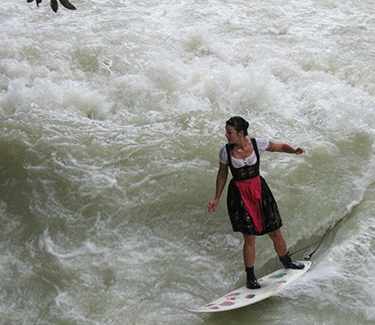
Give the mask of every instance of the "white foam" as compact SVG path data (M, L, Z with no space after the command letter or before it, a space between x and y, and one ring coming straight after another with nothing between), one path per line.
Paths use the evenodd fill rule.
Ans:
M93 243L88 241L83 243L81 247L71 250L64 248L62 248L55 243L50 236L47 229L39 239L38 243L41 250L46 252L62 260L69 259L73 259L82 256L103 254L107 251L104 249L100 249Z
M28 186L16 187L24 176L0 168L2 181L21 193L19 206L11 199L0 207L0 213L10 220L3 232L12 232L18 227L31 237L3 239L2 244L9 249L0 263L2 278L17 285L9 266L13 257L21 273L29 274L42 263L51 282L61 275L63 284L48 314L53 319L59 318L84 323L144 323L200 323L184 312L181 306L197 299L203 302L230 289L243 280L241 237L232 234L226 215L224 197L217 215L206 216L206 202L213 192L219 146L224 140L224 121L232 115L242 115L251 122L251 135L262 136L303 146L307 150L304 156L265 154L262 167L282 210L286 238L291 245L322 231L347 212L356 215L365 190L374 178L373 155L375 77L370 67L375 66L373 51L375 20L371 17L372 3L365 1L356 4L336 1L296 2L201 1L172 3L168 1L111 1L72 2L79 8L75 13L60 7L58 15L50 11L48 0L43 1L38 9L32 4L3 0L0 33L0 118L2 149L12 152L12 141L24 149L20 157ZM359 223L347 228L318 260L308 274L285 293L288 298L301 298L305 306L294 299L291 319L312 306L311 318L319 319L319 308L328 301L334 308L332 314L338 317L347 310L361 318L374 318L373 267L370 243L373 229ZM275 255L270 240L259 240L257 261L262 264ZM21 308L14 309L12 304L27 305L20 294L6 305L16 319L23 319ZM247 322L265 323L262 315L245 311ZM283 304L276 301L280 309L267 311L268 318L277 323ZM372 214L372 203L367 202L365 217ZM19 208L23 216L13 215L10 210ZM35 303L48 304L47 298L37 298ZM242 323L241 316L231 315L234 322ZM21 264L16 254L29 257ZM107 271L116 280L107 282ZM362 265L356 269L354 259Z

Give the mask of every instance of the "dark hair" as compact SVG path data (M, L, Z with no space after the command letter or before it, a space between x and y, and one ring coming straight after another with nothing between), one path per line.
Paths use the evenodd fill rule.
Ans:
M246 120L239 116L235 116L226 121L226 126L228 126L232 127L238 132L243 131L244 135L245 136L249 135L247 130L249 126L249 124Z

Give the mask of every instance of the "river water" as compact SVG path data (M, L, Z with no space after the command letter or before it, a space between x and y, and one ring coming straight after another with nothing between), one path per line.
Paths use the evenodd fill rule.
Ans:
M373 324L375 320L375 157L374 147L375 111L375 5L373 0L349 1L321 0L314 1L136 0L76 0L77 11L60 10L55 15L45 0L38 9L25 1L3 0L0 11L0 324L192 324ZM251 135L302 146L306 152L304 156L270 153L262 155L262 171L278 201L284 223L283 231L292 252L316 242L335 223L340 222L328 235L313 258L311 271L279 295L253 306L222 314L206 315L190 313L188 309L208 302L244 284L240 235L233 233L226 213L225 198L216 214L208 215L205 208L214 191L219 149L224 142L224 121L234 114L249 119ZM265 236L257 239L257 275L261 276L279 267L270 240Z

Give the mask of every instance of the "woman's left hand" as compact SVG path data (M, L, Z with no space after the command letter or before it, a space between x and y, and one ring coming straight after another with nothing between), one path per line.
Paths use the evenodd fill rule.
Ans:
M304 153L304 150L302 148L298 147L299 148L295 149L295 153L296 155L300 155Z

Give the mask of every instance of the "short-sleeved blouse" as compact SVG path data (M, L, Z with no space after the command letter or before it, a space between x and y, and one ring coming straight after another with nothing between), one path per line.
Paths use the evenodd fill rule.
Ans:
M244 166L250 166L256 164L257 160L257 158L254 149L252 153L252 154L244 159L231 157L233 167L236 168L240 168ZM270 142L269 139L263 138L255 138L257 145L259 153L260 154L266 151L267 147L268 147ZM226 145L223 145L220 150L219 155L220 162L224 164L229 164L228 159L226 147Z

